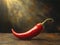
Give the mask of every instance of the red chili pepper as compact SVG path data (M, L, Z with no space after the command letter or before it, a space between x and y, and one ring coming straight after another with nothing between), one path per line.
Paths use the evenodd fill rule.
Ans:
M17 37L17 38L24 39L31 39L31 38L36 36L42 31L44 26L43 25L46 21L50 20L54 21L53 20L52 18L49 18L44 21L44 22L36 24L34 27L26 32L22 33L16 33L13 28L12 31L13 35Z

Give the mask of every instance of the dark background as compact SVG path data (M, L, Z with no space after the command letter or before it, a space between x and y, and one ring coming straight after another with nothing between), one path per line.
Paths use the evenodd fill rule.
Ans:
M16 32L17 31L17 32L23 32L29 30L31 27L33 27L34 25L37 24L38 22L41 22L44 21L44 19L49 18L49 17L54 19L54 23L51 24L47 24L45 25L45 31L44 32L48 32L48 33L57 33L57 32L60 33L60 0L33 0L29 2L27 5L26 0L25 1L21 0L26 5L26 8L28 6L29 9L31 10L28 10L26 9L27 11L24 12L24 10L25 8L23 9L22 7L25 7L24 5L21 7L22 8L23 12L22 12L23 14L22 14L22 18L21 17L18 17L16 15L18 15L17 13L20 11L22 11L20 9L17 10L17 9L14 9L15 7L13 7L10 9L11 12L10 13L6 3L4 3L4 0L0 0L0 33L8 33L8 32L11 32L11 28L14 28ZM29 7L29 4L31 4L31 2L32 2L34 5L32 5ZM14 13L14 10L16 10L18 12ZM11 18L11 14L13 15L12 18ZM17 20L15 20L15 16ZM30 13L29 11L32 10ZM10 6L12 6L11 4ZM19 18L19 20L17 18ZM18 4L18 3L15 3ZM40 12L42 12L40 13ZM41 14L41 13L43 13ZM42 15L44 15L42 16ZM10 20L10 19L12 19ZM18 20L18 22L17 21ZM19 1L20 2L20 1ZM11 10L12 10L12 11ZM12 22L13 21L13 22Z

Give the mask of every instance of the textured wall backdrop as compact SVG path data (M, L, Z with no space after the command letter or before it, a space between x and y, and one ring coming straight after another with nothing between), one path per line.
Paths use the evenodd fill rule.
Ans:
M56 29L58 28L54 29L57 25L60 25L56 23L58 23L60 18L58 17L60 17L58 12L59 12L57 8L59 8L59 5L56 3L59 3L60 1L56 0L53 1L49 0L0 0L0 32L11 32L11 28L14 28L16 30L14 31L21 32L26 31L33 27L33 26L39 22L41 22L45 19L50 17L54 19L55 20L54 24L48 25L46 25L46 27L45 31L48 32L58 32L60 31ZM56 12L56 10L57 10L57 11ZM57 16L57 14L58 14L58 15ZM58 21L57 22L57 20L58 20Z

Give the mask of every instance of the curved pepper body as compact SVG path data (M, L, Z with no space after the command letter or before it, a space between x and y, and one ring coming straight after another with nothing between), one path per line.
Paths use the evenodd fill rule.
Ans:
M39 23L36 25L31 29L26 32L22 33L17 33L13 30L15 29L12 29L12 33L17 37L21 39L29 39L37 35L41 32L42 29L43 31L43 25Z

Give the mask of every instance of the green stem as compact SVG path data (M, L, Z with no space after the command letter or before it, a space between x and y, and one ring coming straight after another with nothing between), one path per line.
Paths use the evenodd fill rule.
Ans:
M44 20L41 24L43 24L50 20L53 22L55 21L51 18L48 18Z

